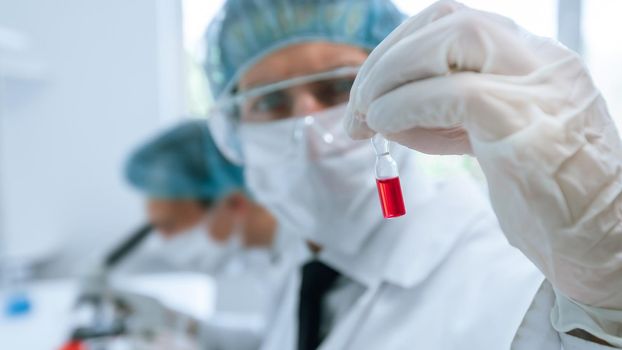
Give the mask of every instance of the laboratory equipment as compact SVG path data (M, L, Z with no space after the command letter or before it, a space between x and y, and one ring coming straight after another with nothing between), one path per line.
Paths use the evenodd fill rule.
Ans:
M142 226L135 232L123 241L111 251L105 259L104 265L108 269L112 268L118 264L122 260L135 250L149 235L153 230L153 226L149 223Z
M380 133L371 138L371 142L376 154L375 174L378 192L384 218L393 218L403 216L406 212L401 186L397 164L390 154L390 143Z
M138 247L153 230L152 224L148 223L141 226L127 238L114 247L104 260L102 266L98 268L85 279L83 289L77 300L74 312L78 317L73 331L63 349L81 349L87 341L102 339L118 336L127 332L126 322L127 312L123 306L113 296L108 284L108 275L111 270Z
M75 340L73 340L62 346L60 350L86 350L86 345L81 341Z
M4 314L8 317L17 317L28 314L32 308L32 302L27 287L27 283L30 276L29 266L23 261L14 260L12 261L7 261L3 264L1 273L2 279L2 283L4 291L3 295L4 301Z

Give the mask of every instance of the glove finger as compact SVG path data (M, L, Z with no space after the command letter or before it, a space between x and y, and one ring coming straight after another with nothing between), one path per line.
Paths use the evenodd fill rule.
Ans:
M360 140L370 138L376 133L368 127L364 119L361 118L361 115L356 115L350 112L350 104L348 107L344 121L343 126L350 137L355 140Z
M361 80L366 76L368 72L384 54L387 51L394 45L410 34L443 17L466 8L465 6L454 1L439 1L430 6L415 16L407 20L382 41L372 52L359 72L351 90L353 92L358 91L358 86ZM355 113L352 107L357 105L357 98L355 93L352 93L346 114L344 126L351 138L358 139L362 139L372 137L374 132L367 127L365 120Z
M471 144L466 130L461 125L456 127L435 129L417 128L409 129L398 133L386 135L386 138L407 147L423 153L437 155L454 155L473 154Z
M398 44L393 46L374 66L364 78L355 92L357 105L354 113L362 116L366 115L366 105L387 92L409 82L447 74L457 71L471 71L484 73L510 75L525 75L537 69L539 61L536 55L526 41L519 36L514 28L499 20L491 19L491 15L472 10L468 10L448 16L405 38Z
M461 99L457 96L459 88L455 86L455 82L447 76L423 80L402 86L379 97L373 101L368 110L367 119L368 126L376 132L384 134L394 134L414 128L438 129L451 128L463 124Z
M404 38L432 23L450 14L466 9L465 6L454 1L438 1L422 11L418 14L408 19L387 36L371 53L361 68L359 75L364 77L367 73L384 55L392 47L400 42Z
M441 129L463 126L468 132L470 137L485 141L493 141L507 136L523 128L533 120L533 113L526 111L520 101L535 99L534 93L515 82L517 78L500 77L466 72L427 79L404 85L376 99L370 106L367 116L367 123L372 130L386 135L395 134L414 128Z
M370 106L367 116L367 121L371 129L384 135L388 138L405 146L429 154L461 154L470 153L471 149L468 137L462 125L460 106L457 89L451 88L452 81L447 77L439 77L405 85L392 91L375 100Z

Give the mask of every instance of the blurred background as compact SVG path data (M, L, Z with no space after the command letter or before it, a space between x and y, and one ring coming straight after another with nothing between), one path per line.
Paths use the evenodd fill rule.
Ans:
M147 137L189 115L206 117L210 102L207 86L198 63L203 52L202 36L207 24L222 4L222 0L118 0L96 1L69 0L61 2L34 0L0 0L0 264L22 266L32 278L65 278L81 275L132 229L142 223L145 217L142 200L124 181L121 170L129 152ZM622 48L620 44L622 0L464 0L467 5L505 15L536 34L557 38L582 55L609 104L610 110L618 125L622 126ZM478 172L472 159L460 157L431 158L422 156L427 171L439 176L465 171ZM433 2L426 0L397 0L398 5L407 13L414 14Z

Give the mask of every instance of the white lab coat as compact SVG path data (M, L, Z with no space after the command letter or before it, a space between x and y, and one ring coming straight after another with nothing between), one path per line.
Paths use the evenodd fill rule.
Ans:
M479 188L471 180L461 179L450 183L428 186L432 192L426 194L405 190L406 196L425 196L414 205L408 205L409 209L402 235L395 232L379 232L364 251L351 261L346 258L323 253L319 258L342 271L352 271L353 275L361 272L360 265L381 256L388 261L369 278L366 291L339 321L322 344L321 350L370 349L471 349L486 350L509 349L513 338L542 281L542 276L520 252L509 246ZM297 330L296 315L300 275L291 278L280 309L263 344L262 350L280 350L295 349Z
M514 339L511 350L555 350L559 349L568 350L611 350L612 348L583 340L567 334L560 334L553 328L549 318L555 302L555 294L552 287L548 281L544 281L526 315Z
M354 277L362 271L381 265L368 280L366 291L338 321L320 346L320 350L360 350L447 349L490 350L510 349L515 350L598 350L607 348L569 336L557 334L550 326L549 317L551 307L547 300L548 295L540 289L544 279L539 271L517 250L509 246L499 227L492 211L479 188L470 180L462 179L434 187L433 192L410 209L407 228L402 235L376 235L366 251L351 259L323 252L318 258ZM293 273L280 299L281 303L262 345L261 350L295 350L297 340L297 314L300 273ZM546 332L552 335L551 347L538 347L538 342ZM537 336L533 337L534 342L524 341L526 331L535 324ZM534 322L526 322L526 316L533 306L534 299L545 306L529 314ZM523 340L514 341L520 327ZM388 250L387 240L392 240L396 243Z
M203 323L199 337L202 349L209 350L230 350L257 349L261 341L267 319L273 314L278 302L277 296L283 289L287 278L305 256L306 246L300 238L283 232L278 232L271 248L245 249L228 244L224 245L214 241L203 230L195 230L169 242L156 234L150 237L137 252L121 265L116 273L123 275L156 272L185 272L189 271L207 274L215 279L216 287L215 314Z

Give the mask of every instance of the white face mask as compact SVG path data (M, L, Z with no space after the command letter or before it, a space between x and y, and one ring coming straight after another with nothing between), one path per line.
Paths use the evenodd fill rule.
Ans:
M238 234L233 234L231 239L225 242L217 242L209 236L206 223L203 221L189 229L171 238L162 240L162 255L165 260L175 268L182 270L212 272L219 269L231 255L242 250L242 244Z
M247 184L258 200L276 215L279 223L305 238L327 248L347 254L355 254L383 220L378 199L373 169L375 156L368 141L351 141L343 129L342 122L346 106L342 105L310 116L294 118L263 124L243 124L240 128Z

